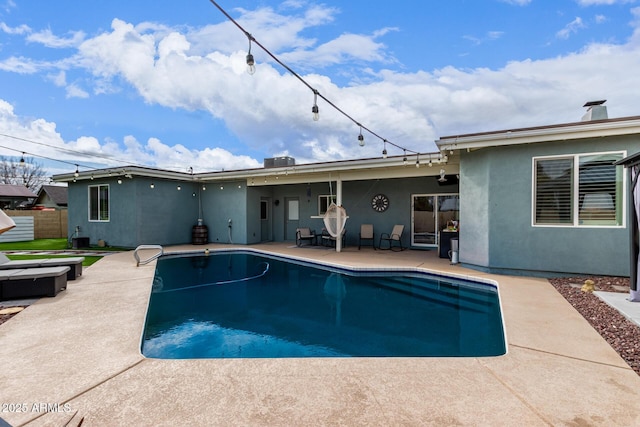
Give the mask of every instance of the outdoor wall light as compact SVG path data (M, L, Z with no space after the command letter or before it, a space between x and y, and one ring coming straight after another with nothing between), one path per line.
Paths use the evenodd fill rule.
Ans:
M154 183L151 183L150 186L151 189L154 189L155 187Z
M205 191L206 191L206 185L203 184L202 186L202 190Z
M178 192L179 191L181 190L181 186L179 184L177 187Z
M120 178L118 178L117 181L118 184L122 184L122 179Z

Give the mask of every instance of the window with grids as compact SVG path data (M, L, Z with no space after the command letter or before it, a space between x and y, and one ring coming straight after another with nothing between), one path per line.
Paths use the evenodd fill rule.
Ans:
M95 186L89 186L89 221L109 221L109 185L97 185Z
M623 226L623 202L624 198L622 166L616 166L612 163L625 157L623 152L613 152L556 157L534 158L534 198L533 221L535 225L590 226Z

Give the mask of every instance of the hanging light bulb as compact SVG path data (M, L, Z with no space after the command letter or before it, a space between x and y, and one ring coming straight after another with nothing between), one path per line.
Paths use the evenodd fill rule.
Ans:
M22 154L21 160L20 158L19 165L20 167L24 167L26 164L24 157L24 151Z
M432 160L430 155L429 159L428 166L431 167L433 166Z
M178 185L177 188L178 191L182 190L181 189L181 185Z
M122 184L122 179L120 178L118 178L117 181L118 184Z
M416 165L416 168L419 168L420 166L419 153L417 156L415 167Z
M150 186L151 189L154 189L155 187L154 183L151 183Z
M383 140L384 144L384 147L382 153L383 158L385 159L387 158L386 139Z
M202 186L202 190L205 191L206 191L206 186L204 183Z
M408 161L406 155L406 150L404 150L404 154L403 163L406 167Z
M315 89L314 91L314 103L312 108L313 118L314 121L318 121L319 119L319 109L317 105L317 97L318 93Z
M362 128L360 125L360 134L358 136L359 147L360 145L361 147L365 145L364 138L364 136L362 134Z
M76 169L74 173L74 176L75 178L79 177L79 172L78 165L76 165Z
M253 75L256 71L254 58L252 54L251 53L251 40L252 38L250 34L246 34L249 40L249 49L247 54L246 57L247 70L248 74Z

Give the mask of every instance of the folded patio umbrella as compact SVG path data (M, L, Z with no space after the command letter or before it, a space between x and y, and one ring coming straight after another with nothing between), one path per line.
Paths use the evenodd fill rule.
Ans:
M4 211L0 210L0 234L5 232L15 227L16 225L12 218L5 214Z

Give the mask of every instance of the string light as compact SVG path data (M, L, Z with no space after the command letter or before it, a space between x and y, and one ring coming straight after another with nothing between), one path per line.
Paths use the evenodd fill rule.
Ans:
M251 53L251 43L252 37L248 32L247 35L249 42L249 48L246 57L247 70L248 74L253 75L256 71L254 58L252 54Z
M79 177L79 169L77 163L76 165L76 169L74 173L74 176L75 178Z
M382 153L383 158L385 159L387 158L387 154L386 143L387 142L386 139L382 142L384 142L384 147Z
M319 119L319 108L317 105L317 100L318 92L315 90L313 91L314 95L314 103L312 107L313 119L314 121L318 121Z
M359 147L360 145L361 147L365 145L363 133L362 135L362 127L360 124L360 134L358 136Z
M397 148L402 150L406 153L419 154L419 152L408 149L385 139L370 129L365 126L361 126L356 120L320 93L298 74L294 71L266 48L250 34L234 19L214 0L209 1L231 22L251 40L254 43L260 47L265 53L297 79L311 90L314 94L314 104L312 108L313 118L315 121L319 120L319 109L317 105L317 98L319 97L341 114L366 131L377 138Z

